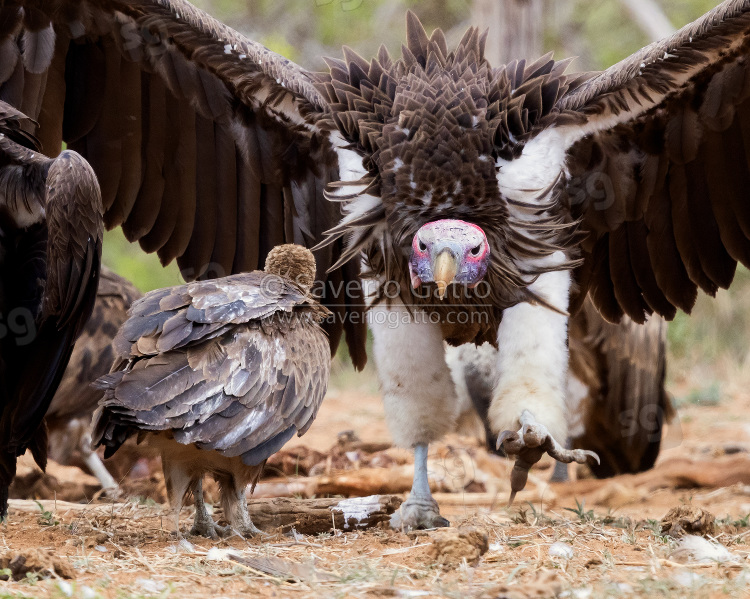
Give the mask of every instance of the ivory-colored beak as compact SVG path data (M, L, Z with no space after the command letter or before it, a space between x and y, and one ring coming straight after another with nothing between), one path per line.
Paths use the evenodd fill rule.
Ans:
M450 251L442 251L435 260L433 268L433 277L437 286L439 298L444 300L448 285L452 283L457 273L458 267L455 257Z

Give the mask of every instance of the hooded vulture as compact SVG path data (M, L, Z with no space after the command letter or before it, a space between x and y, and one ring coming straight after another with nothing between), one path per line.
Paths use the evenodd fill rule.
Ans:
M296 434L302 436L313 422L327 387L331 360L328 338L319 324L329 313L308 295L315 278L315 259L310 251L294 244L280 245L269 253L264 270L153 291L134 303L115 339L116 361L111 372L96 383L105 393L93 418L93 441L105 446L105 458L110 456L134 433L160 453L170 502L179 532L179 514L185 494L192 491L197 508L192 533L217 538L219 530L203 504L202 479L209 472L220 485L223 514L233 531L246 536L257 532L246 511L245 488L257 482L266 460Z
M652 468L658 455L662 438L662 428L674 415L669 395L665 389L666 361L666 320L654 314L641 326L626 316L617 324L607 323L587 298L581 310L571 317L569 331L570 361L565 396L566 417L568 422L568 447L595 450L601 461L588 464L596 477L603 478L620 474L640 472ZM497 350L491 344L446 347L446 361L451 371L459 404L456 430L460 433L484 437L490 451L498 451L487 417L496 378ZM567 481L567 469L562 462L557 462L552 481Z
M59 152L62 140L88 160L100 180L107 227L122 225L127 237L167 262L175 258L189 280L257 269L272 246L285 242L316 245L320 300L334 312L326 326L333 349L345 330L355 366L365 362L362 295L370 305L368 316L390 429L396 443L415 448L418 465L412 493L391 524L411 528L443 523L426 479L427 444L453 427L454 391L442 343L488 342L501 348L488 418L506 452L532 464L549 447L564 460L592 457L556 448L568 436L564 407L568 364L567 323L587 292L605 318L616 321L626 314L639 324L652 312L671 319L678 308L690 312L699 288L710 294L730 284L738 261L750 266L750 155L749 0L728 0L669 38L650 45L602 73L566 74L570 61L545 57L491 66L484 57L485 36L472 28L453 49L439 30L428 35L413 13L407 15L406 44L397 58L382 49L369 61L347 48L325 74L312 74L225 26L183 0L9 0L0 7L0 98L36 121L29 127L49 156Z
M96 453L92 452L90 430L91 419L102 393L90 384L109 372L115 360L113 340L119 328L127 318L127 312L133 302L141 296L140 292L128 281L102 265L94 309L75 345L67 368L48 409L45 418L49 434L49 457L59 463L85 465L100 481L105 490L117 489L117 484L104 466Z

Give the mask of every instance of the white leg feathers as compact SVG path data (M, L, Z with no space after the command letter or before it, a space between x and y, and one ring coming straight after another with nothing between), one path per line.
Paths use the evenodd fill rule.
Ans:
M567 317L542 306L522 303L504 311L498 334L498 382L489 411L490 424L495 434L507 430L518 430L520 426L520 416L524 410L530 411L558 442L565 442L567 435L567 416L565 406L566 384L568 364L568 344ZM567 311L571 276L569 271L553 271L540 275L529 289L562 311ZM552 255L557 260L563 260L563 256Z
M418 310L410 313L400 301L393 301L390 307L380 304L373 307L368 314L369 323L374 337L374 356L382 389L387 423L394 442L399 446L409 447L434 441L453 429L457 413L454 384L444 356L443 340L440 325L430 321L429 315Z

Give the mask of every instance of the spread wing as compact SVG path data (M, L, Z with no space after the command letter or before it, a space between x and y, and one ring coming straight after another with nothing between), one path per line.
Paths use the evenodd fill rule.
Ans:
M178 442L221 451L225 456L242 456L245 464L258 465L275 452L296 433L302 435L313 421L326 390L330 368L328 340L317 322L326 313L283 279L255 271L218 282L206 281L151 293L133 305L131 318L118 334L115 345L126 370L112 373L99 381L106 393L95 418L94 440L107 446L107 455L111 455L127 437L138 430L171 431Z
M128 281L102 265L94 309L75 345L66 370L45 417L49 429L64 428L72 418L90 418L101 396L101 392L90 385L93 381L109 372L115 359L113 341L118 330L127 318L127 312L133 302L141 296L140 292Z
M103 229L101 196L95 175L87 163L76 152L66 151L51 160L34 148L34 139L23 129L29 125L27 117L0 101L0 201L3 218L1 304L5 318L2 345L2 412L0 418L0 515L4 515L7 504L7 488L15 472L15 459L29 447L41 468L46 464L46 430L43 418L66 367L75 341L92 310L96 294Z
M48 153L57 154L63 142L89 160L101 183L107 228L121 225L127 237L148 252L157 252L164 264L176 259L186 281L260 269L270 248L288 241L312 247L340 218L339 207L323 198L325 183L338 178L337 156L319 122L327 108L306 71L218 22L183 0L87 1L63 0L54 3L8 2L0 10L0 97L29 113L39 124L32 128ZM356 299L348 307L330 291L323 298L339 315L327 328L334 350L345 326L355 365L364 365L365 328L362 320L341 318L347 310L355 310ZM340 255L340 244L315 252L320 281ZM329 277L333 290L358 276L357 265L351 265Z
M580 432L573 435L573 447L596 450L602 462L590 466L597 477L608 477L616 474L641 472L652 467L660 451L662 425L672 417L672 406L664 385L666 373L666 322L658 316L653 316L640 326L625 316L618 325L605 322L590 300L586 301L581 311L571 319L571 374L586 386L586 392L577 415L582 425ZM569 394L576 388L569 384Z
M731 284L737 261L750 266L750 59L748 45L750 26L750 1L729 0L666 40L651 45L572 90L556 105L562 113L577 113L585 118L585 124L560 129L569 141L567 159L567 192L573 207L583 217L583 226L590 234L583 245L587 260L579 279L605 317L615 321L625 313L639 323L652 311L671 319L677 308L690 312L699 288L710 294Z

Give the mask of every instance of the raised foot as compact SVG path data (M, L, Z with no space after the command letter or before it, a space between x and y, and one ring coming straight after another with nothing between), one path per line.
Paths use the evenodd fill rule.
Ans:
M504 431L498 436L497 447L502 447L508 456L517 456L511 474L511 493L508 504L512 504L517 492L525 487L530 469L546 453L559 462L566 463L576 462L583 464L589 460L600 461L598 455L594 452L580 449L570 450L566 449L555 440L544 425L538 423L531 412L524 410L520 418L521 427L519 431Z
M401 530L429 529L450 526L450 522L440 515L437 502L431 497L418 497L410 496L390 518L390 525L392 529Z

